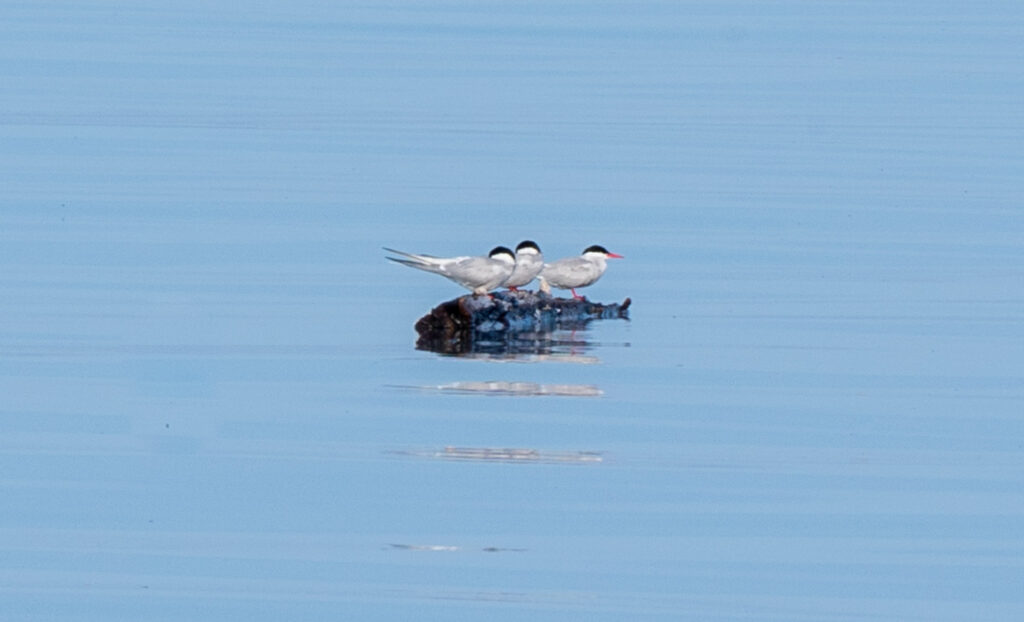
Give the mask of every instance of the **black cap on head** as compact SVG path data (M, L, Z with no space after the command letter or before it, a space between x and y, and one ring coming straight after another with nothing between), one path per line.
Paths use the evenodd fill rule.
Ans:
M502 254L506 254L514 257L514 252L508 248L503 246L498 246L491 250L489 254L490 257L494 257L495 255Z
M516 248L516 252L527 248L531 248L539 252L540 250L536 243L531 240L523 240Z
M605 254L609 254L609 251L601 245L591 245L584 250L583 253L595 252Z

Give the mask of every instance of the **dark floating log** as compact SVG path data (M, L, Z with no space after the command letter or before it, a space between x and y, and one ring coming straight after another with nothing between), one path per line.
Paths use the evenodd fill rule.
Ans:
M632 301L628 297L621 303L604 304L583 300L555 298L543 292L520 291L514 292L502 291L489 296L466 295L440 304L416 323L415 327L419 337L416 348L437 352L453 354L491 350L513 353L521 346L532 352L537 346L538 334L549 333L556 330L581 329L595 319L628 319L628 309ZM519 335L526 337L525 341L518 339Z

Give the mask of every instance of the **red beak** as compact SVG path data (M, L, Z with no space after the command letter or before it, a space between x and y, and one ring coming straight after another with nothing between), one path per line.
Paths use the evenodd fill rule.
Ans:
M610 251L607 255L608 258L623 258L625 257L621 255L616 253L610 253Z

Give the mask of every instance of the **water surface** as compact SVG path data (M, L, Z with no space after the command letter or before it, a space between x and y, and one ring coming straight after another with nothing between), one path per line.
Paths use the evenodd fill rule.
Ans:
M1020 76L1022 13L1015 4L709 3L516 3L231 5L96 2L12 5L0 32L0 396L0 613L4 619L496 619L1019 619L1024 526L1024 298ZM385 262L380 246L445 255L475 253L533 238L552 259L598 243L627 256L585 293L604 303L632 298L631 318L551 334L541 351L450 357L415 349L414 322L436 304L463 293L448 281Z

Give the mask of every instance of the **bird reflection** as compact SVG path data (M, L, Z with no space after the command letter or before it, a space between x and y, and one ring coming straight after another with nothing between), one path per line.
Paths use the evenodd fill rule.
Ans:
M489 462L597 465L606 461L602 451L571 451L513 447L473 447L448 445L442 449L426 449L422 450L410 449L388 451L389 454L418 458L434 459L454 461L476 461Z
M548 396L571 397L598 397L603 395L603 391L595 385L574 384L545 384L517 381L493 381L460 381L441 385L431 386L405 387L422 391L462 394L477 394L511 396Z

